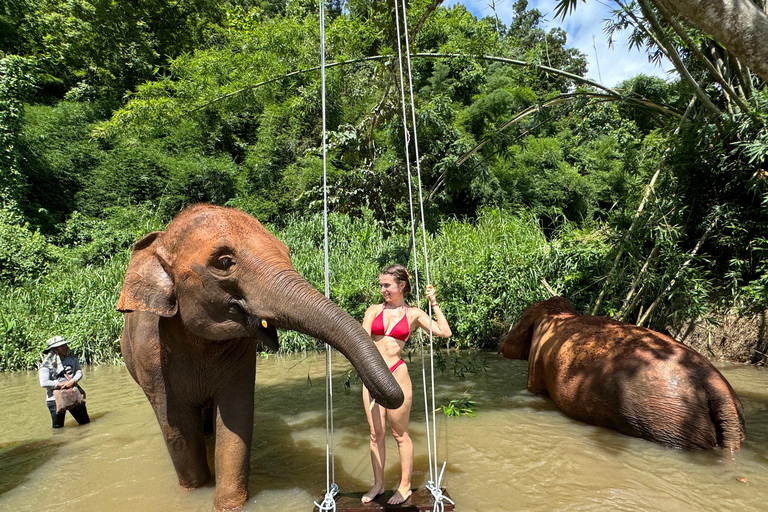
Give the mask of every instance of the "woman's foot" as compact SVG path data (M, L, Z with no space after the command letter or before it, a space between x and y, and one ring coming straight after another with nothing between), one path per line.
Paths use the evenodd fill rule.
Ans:
M405 502L409 498L412 493L411 489L409 488L404 489L398 488L392 496L388 501L388 504L396 505Z
M361 503L368 503L374 500L378 496L384 493L384 488L383 484L379 485L376 485L367 493L361 498Z

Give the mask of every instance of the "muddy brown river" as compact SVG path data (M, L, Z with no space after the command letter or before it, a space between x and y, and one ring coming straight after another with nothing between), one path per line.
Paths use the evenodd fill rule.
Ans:
M559 412L549 399L525 391L526 362L505 360L491 352L479 355L487 360L487 371L458 380L450 369L436 376L436 403L443 404L469 393L477 405L477 417L437 418L439 461L448 460L444 483L459 512L514 511L768 511L768 372L761 368L723 364L718 366L743 400L748 438L736 455L719 452L683 452L571 420ZM0 375L6 412L0 416L0 511L208 511L212 509L213 485L191 491L180 489L150 404L123 366L86 368L82 386L87 392L91 424L79 427L68 414L65 428L52 432L43 389L38 386L36 372ZM325 399L323 355L261 357L257 363L254 434L247 511L311 511L325 488ZM366 492L372 482L366 424L361 404L359 382L345 395L342 382L349 365L338 353L334 357L336 481L343 492ZM428 477L420 362L414 357L408 368L415 385L411 432L415 445L414 486L423 486ZM388 438L387 488L396 487L400 469L394 439Z

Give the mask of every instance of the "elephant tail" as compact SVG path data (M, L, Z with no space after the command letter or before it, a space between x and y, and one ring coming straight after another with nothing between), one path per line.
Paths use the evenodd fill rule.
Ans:
M742 404L737 394L719 371L715 370L710 375L706 383L706 389L709 401L710 415L715 426L718 444L725 450L732 452L739 451L741 442L746 438L746 431Z

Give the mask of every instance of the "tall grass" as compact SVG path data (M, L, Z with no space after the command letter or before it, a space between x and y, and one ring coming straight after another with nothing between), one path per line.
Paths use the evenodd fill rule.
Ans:
M474 221L453 219L443 222L438 231L426 237L431 280L437 291L437 297L454 333L450 343L456 347L495 348L500 338L529 304L550 296L541 282L544 278L561 294L580 292L586 303L591 294L583 291L594 269L603 263L609 247L606 241L607 234L600 231L587 232L568 229L552 240L547 240L537 219L526 213L512 213L488 208ZM413 257L409 229L389 234L369 216L354 220L342 215L330 215L329 220L329 258L331 298L361 322L366 306L381 301L378 285L378 273L391 263L401 263L413 272ZM306 218L294 217L278 235L291 250L293 264L301 274L320 290L324 290L323 238L322 216ZM281 346L288 350L313 348L315 341L291 331L282 337ZM422 238L418 233L416 252L420 268L421 304L415 304L416 298L413 292L410 303L423 308L427 305L423 290L426 280Z
M475 223L454 220L444 223L436 236L432 238L432 247L429 251L431 277L440 293L439 302L452 327L455 344L459 347L491 348L498 344L498 338L507 330L512 319L517 317L522 309L533 301L545 298L546 291L540 283L549 253L549 245L536 220L525 214L516 215L494 210L485 210Z
M0 370L16 370L34 367L38 364L47 339L58 334L71 341L70 347L87 363L116 363L120 361L119 340L123 319L115 309L129 253L123 252L111 258L104 265L89 265L82 268L75 260L58 267L50 274L16 288L6 287L0 290L4 298L0 304L0 339L2 343L0 354Z
M437 290L437 297L454 333L451 344L460 347L492 348L526 306L548 296L540 281L546 277L558 292L565 293L582 284L594 261L603 261L604 239L598 232L588 234L570 233L548 241L535 217L487 209L476 221L447 220L427 240L431 279ZM17 287L4 286L0 303L0 370L18 370L36 366L48 338L59 333L72 341L72 347L87 363L116 363L120 361L119 340L123 318L115 309L130 253L127 248L100 262L88 264L81 258L64 258L46 275ZM401 263L413 270L409 228L389 233L368 214L359 219L333 213L329 218L330 298L360 321L368 305L381 301L378 284L379 270L392 263ZM311 284L324 291L323 224L321 215L291 217L282 230L271 230L290 248L293 265ZM309 350L316 348L316 340L293 332L280 332L281 351ZM421 261L422 307L426 306L424 265ZM418 234L417 255L422 256L421 238ZM594 242L593 247L583 241L590 237Z

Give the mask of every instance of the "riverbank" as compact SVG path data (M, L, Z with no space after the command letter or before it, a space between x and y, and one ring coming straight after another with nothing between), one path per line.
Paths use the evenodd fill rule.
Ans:
M690 323L677 331L672 330L673 337L696 350L709 359L715 361L728 361L736 363L746 363L763 366L768 362L768 333L766 333L766 311L757 314L745 315L739 315L732 312L725 312L714 315L707 320L700 320Z

